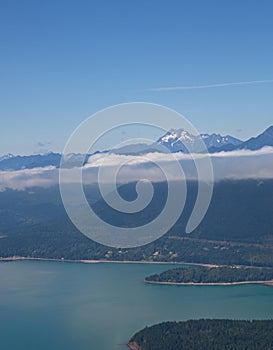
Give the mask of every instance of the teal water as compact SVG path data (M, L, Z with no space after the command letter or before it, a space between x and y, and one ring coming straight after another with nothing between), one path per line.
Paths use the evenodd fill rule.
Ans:
M148 325L167 320L183 320L197 318L273 319L273 288L259 285L230 286L226 287L216 286L171 286L145 285L142 281L145 276L168 269L170 265L126 264L84 264L49 262L25 262L0 263L0 349L17 350L109 350L127 349L122 345L137 331Z

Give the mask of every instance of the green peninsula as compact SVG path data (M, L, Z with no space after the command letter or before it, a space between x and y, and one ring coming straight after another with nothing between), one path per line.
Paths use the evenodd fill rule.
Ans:
M171 269L145 278L145 282L149 283L168 284L216 284L232 284L255 283L269 283L273 281L273 268L235 267L222 266L224 267L204 267L182 268Z
M253 321L239 320L232 320L203 319L199 320L192 320L184 322L166 322L146 328L134 335L127 346L132 350L224 350L268 350L273 348L273 320L257 320Z

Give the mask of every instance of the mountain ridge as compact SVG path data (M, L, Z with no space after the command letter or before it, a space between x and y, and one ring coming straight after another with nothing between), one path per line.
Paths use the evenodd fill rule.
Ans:
M92 154L83 155L75 154L70 155L71 166L79 164L79 157L83 160L84 165L89 157L96 154L110 153L126 155L140 155L154 152L165 153L174 153L178 152L187 153L202 153L207 151L208 153L229 152L239 150L249 150L253 151L261 149L266 146L273 147L273 124L256 137L252 137L245 141L243 141L230 135L223 135L215 133L209 134L204 133L197 135L193 135L183 129L171 129L152 144L141 144L129 145L110 150L98 151ZM36 168L41 167L41 168L49 166L60 167L62 155L61 153L50 152L46 154L20 155L14 155L9 153L0 157L0 171L11 171Z

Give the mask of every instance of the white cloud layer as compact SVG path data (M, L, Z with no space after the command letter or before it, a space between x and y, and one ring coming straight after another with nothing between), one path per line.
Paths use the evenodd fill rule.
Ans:
M82 169L76 168L64 170L69 172L68 182L74 182L78 172L82 171L84 183L92 183L97 181L97 174L100 167L103 167L107 176L102 179L102 181L109 182L113 181L124 182L134 181L145 178L155 181L161 181L165 179L160 167L164 167L170 171L172 180L180 180L181 174L172 173L173 163L179 161L187 179L196 179L197 175L193 160L205 158L202 154L191 155L180 153L171 154L153 153L141 156L118 155L109 153L111 154L97 154L89 158L89 162ZM273 179L273 147L266 147L258 151L241 150L230 152L224 152L212 154L210 156L213 167L214 179L217 181L227 179ZM48 187L59 183L59 170L54 167L47 167L43 168L27 169L16 171L0 171L0 190L2 191L7 188L21 190L35 186ZM115 179L116 170L121 167L117 175Z

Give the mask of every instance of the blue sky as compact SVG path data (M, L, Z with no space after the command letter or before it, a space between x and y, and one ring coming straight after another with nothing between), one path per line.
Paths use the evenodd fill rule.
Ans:
M37 152L43 148L60 151L74 128L87 117L100 109L123 102L140 101L159 103L174 109L184 115L202 132L213 132L228 133L244 139L257 134L273 123L273 83L266 83L186 90L151 91L150 88L205 85L220 83L265 80L273 80L273 24L272 20L273 4L272 0L254 0L128 1L82 1L56 1L0 0L0 42L1 46L0 65L0 94L1 98L0 111L1 122L0 137L0 155L9 152L20 154Z

